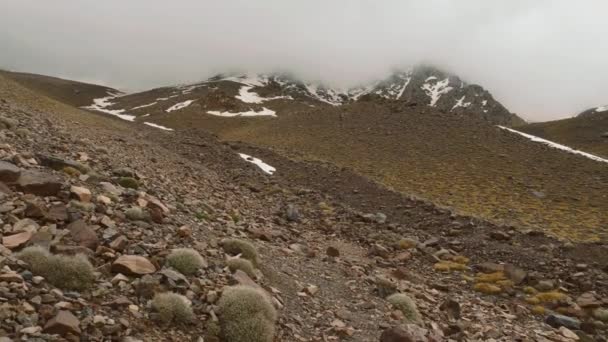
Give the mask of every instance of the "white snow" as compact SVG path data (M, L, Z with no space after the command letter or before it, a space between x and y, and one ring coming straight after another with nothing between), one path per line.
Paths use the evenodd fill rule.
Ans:
M451 111L459 107L467 108L468 107L473 103L469 102L464 102L465 96L464 94L460 99L457 100L456 104L452 107Z
M424 81L427 82L433 80L437 80L437 77L435 76L431 76L429 77Z
M305 85L306 89L309 93L311 95L318 100L329 104L334 106L338 106L342 104L342 98L339 96L341 92L333 89L322 87L316 84L309 83Z
M487 104L487 100L483 100L482 103L483 106L486 106Z
M144 122L144 124L149 126L157 128L168 131L173 131L173 129L163 126L154 123L148 122Z
M272 175L276 170L275 168L265 163L261 160L245 154L239 152L239 156L248 162L252 163L256 165L264 172L270 175Z
M147 117L151 115L148 113L141 116L142 117Z
M142 105L135 107L131 108L131 110L134 110L147 107L153 106L153 105L157 104L157 102L153 102L153 103Z
M156 98L156 101L164 101L174 97L180 96L178 95L170 95L172 96L164 97Z
M596 161L608 163L608 159L606 159L578 150L573 149L569 147L547 140L528 134L509 128L502 126L498 126L499 128L524 136L532 141L542 143L551 147L571 153L581 155L585 157Z
M110 94L109 92L109 96L101 98L93 99L94 103L92 105L83 107L84 109L88 109L101 112L118 117L119 118L128 121L134 121L137 116L125 114L125 109L112 110L106 108L115 104L109 100L122 96L119 94Z
M608 111L608 105L604 106L601 106L596 108L595 111L596 112L601 112Z
M281 99L286 99L293 100L292 96L278 96L267 98L260 97L256 92L249 92L254 87L250 85L245 85L247 86L242 86L239 90L239 95L234 96L243 102L248 103L254 103L258 104L262 103L266 101Z
M443 94L447 93L453 89L452 87L448 86L449 82L449 78L445 78L444 80L435 82L434 84L428 82L429 79L433 78L433 80L436 80L436 77L432 76L426 79L427 83L426 83L421 87L431 99L429 106L435 106L437 102Z
M236 117L240 116L244 117L263 116L276 116L276 112L265 107L263 107L263 109L257 112L253 110L252 110L245 112L240 112L234 113L230 112L208 111L207 112L208 114L225 117Z
M189 106L191 104L196 100L189 100L179 103L176 104L166 110L166 112L169 112L179 110Z

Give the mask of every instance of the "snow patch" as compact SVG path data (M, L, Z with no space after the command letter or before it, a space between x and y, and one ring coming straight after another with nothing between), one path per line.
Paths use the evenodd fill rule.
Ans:
M261 160L245 154L241 153L238 155L246 161L256 165L264 172L267 174L272 175L276 170L275 168L265 163Z
M137 109L149 107L154 105L158 103L156 102L154 102L149 104L143 105L142 105L135 107L131 108L131 110L135 110Z
M482 106L486 106L487 104L487 100L483 100L482 102Z
M451 111L459 107L467 108L468 107L473 103L469 102L464 102L465 96L464 94L460 99L457 100L456 104L452 107Z
M154 123L148 122L144 122L144 124L149 126L157 128L168 131L173 131L173 129L163 126Z
M169 112L179 110L189 106L191 104L196 100L189 100L179 103L176 104L166 110L166 112Z
M266 101L282 99L294 100L291 96L278 96L267 98L260 97L256 92L249 91L254 87L249 85L245 85L247 86L242 86L239 90L239 95L234 96L241 101L247 103L254 103L258 104L262 103Z
M595 108L595 112L601 112L608 111L608 105L604 106L602 106Z
M436 80L436 77L432 76L426 79L425 83L421 88L431 99L429 106L435 106L437 102L443 94L447 93L453 89L452 87L448 86L449 82L449 78L444 79L444 80L433 83L428 83L429 79L433 78L433 80Z
M164 101L174 97L180 96L178 95L170 95L172 96L164 97L156 98L156 101Z
M333 89L322 87L316 84L309 83L305 85L306 89L309 93L311 95L318 100L329 104L334 106L338 106L342 104L343 100L340 96L341 92Z
M557 149L565 151L573 154L577 154L596 161L608 163L608 159L606 159L578 150L573 149L569 147L544 139L528 134L509 128L502 126L498 126L499 128L510 131L510 132L518 134L527 138L532 141L541 143Z
M109 94L108 92L109 96L101 98L94 99L92 105L83 107L81 108L97 111L118 117L119 118L124 120L133 122L135 120L136 116L128 114L125 114L125 109L112 110L106 108L116 104L110 101L110 100L121 96L121 94Z
M146 117L150 116L150 115L148 112L147 114L140 116L142 117Z
M263 107L263 109L257 112L253 110L252 110L245 112L240 112L234 113L230 112L208 111L207 112L208 114L225 117L236 117L240 116L243 117L266 116L271 116L275 117L276 116L276 112L265 107Z

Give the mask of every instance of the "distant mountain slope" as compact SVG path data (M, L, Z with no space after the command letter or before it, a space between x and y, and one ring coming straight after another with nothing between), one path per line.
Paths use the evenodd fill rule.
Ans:
M546 122L528 124L517 128L518 130L549 140L553 141L597 155L604 158L608 158L608 107L597 107L585 111L574 117L566 119Z
M415 105L424 105L459 116L471 116L478 117L492 124L511 126L523 124L523 120L516 115L511 113L486 90L480 86L467 84L458 77L431 67L419 67L406 71L397 71L382 80L349 89L339 89L326 86L320 83L305 82L287 74L253 74L219 75L199 83L153 89L148 91L118 97L111 99L112 104L103 108L107 111L116 111L133 116L136 119L145 115L154 120L160 114L173 112L177 114L186 111L195 111L203 115L210 115L230 117L274 116L303 111L313 108L333 107L361 101L370 102Z
M23 86L51 98L70 105L78 107L89 105L93 102L93 99L100 98L110 94L121 93L117 90L112 88L53 77L49 76L27 73L7 71L0 70L0 74L19 83Z

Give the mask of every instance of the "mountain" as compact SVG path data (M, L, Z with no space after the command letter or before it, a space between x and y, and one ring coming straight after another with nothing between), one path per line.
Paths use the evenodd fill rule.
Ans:
M338 106L303 106L308 110L256 120L192 112L196 102L162 114L173 125L173 132L143 125L140 116L122 121L107 114L131 116L127 111L106 113L73 107L0 75L0 214L3 262L0 274L3 302L2 340L70 341L87 340L154 341L464 341L548 341L605 340L607 329L603 321L607 310L606 199L607 172L604 164L533 141L474 116L460 117L427 105L396 104L392 101L356 101ZM109 111L120 98L110 94L93 105ZM415 197L414 193L428 195L429 201Z
M7 71L0 70L0 74L19 83L20 84L39 93L64 103L78 107L83 106L90 105L94 99L103 97L109 94L120 94L118 90L108 87L48 76L28 73Z
M602 106L588 109L571 118L546 122L532 123L518 127L519 130L551 141L577 148L586 152L591 153L604 158L608 158L608 106Z
M337 106L363 101L392 102L396 105L424 105L459 116L475 116L493 124L515 126L524 123L522 119L511 113L480 86L466 83L456 76L444 72L432 67L425 66L414 68L408 71L396 71L384 79L349 89L337 89L318 83L301 81L292 76L284 74L263 74L219 75L199 83L159 88L144 92L115 97L105 109L114 111L121 110L135 117L148 114L152 116L159 113L178 111L186 109L198 111L207 114L225 116L274 116L294 112L300 112L311 108Z

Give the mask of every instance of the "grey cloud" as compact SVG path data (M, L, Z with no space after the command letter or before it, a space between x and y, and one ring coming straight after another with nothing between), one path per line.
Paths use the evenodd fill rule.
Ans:
M0 67L54 75L108 85L129 90L139 90L156 86L200 80L219 72L230 70L266 71L287 70L312 80L321 80L337 86L352 85L385 75L391 68L406 66L423 61L435 64L459 75L467 81L483 85L510 109L531 120L545 120L566 117L588 107L608 103L608 23L605 18L608 8L607 1L527 0L496 1L474 0L367 1L363 0L305 1L266 0L178 1L143 0L55 0L51 1L3 0L0 6Z

